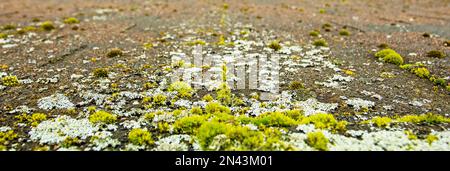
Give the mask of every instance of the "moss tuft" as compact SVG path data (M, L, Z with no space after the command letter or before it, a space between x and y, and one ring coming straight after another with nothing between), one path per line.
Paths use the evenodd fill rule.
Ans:
M439 58L445 58L446 56L444 52L436 50L432 50L432 51L427 52L426 56L430 57Z
M186 98L191 97L194 91L192 87L188 84L186 82L178 81L173 83L169 86L168 91L173 92L173 91L177 92L177 96L182 98Z
M109 73L108 69L104 68L96 68L93 73L94 77L99 78L104 78L108 77L108 73Z
M416 75L422 78L428 78L430 77L430 73L427 68L423 67L419 67L421 68L413 68L411 71Z
M116 116L105 111L100 110L89 116L89 120L90 122L95 124L98 123L110 124L114 123L117 119L117 117Z
M322 151L326 151L328 150L328 146L329 140L325 137L323 133L319 131L315 132L311 132L307 134L307 139L306 141L308 145L318 150Z
M303 84L301 82L297 81L292 81L289 85L289 89L292 90L298 90L303 89L305 88Z
M270 126L284 127L288 127L293 126L298 124L298 122L288 116L283 113L279 112L269 112L261 114L258 117L254 118L253 123L256 125L260 125L267 126L272 127Z
M203 124L207 121L207 116L203 115L202 116L198 115L194 115L186 117L185 117L174 122L174 130L180 133L192 134Z
M313 43L314 46L318 46L327 47L328 45L328 43L323 39L318 39L320 40L315 40Z
M2 84L5 86L12 87L20 85L19 81L17 77L18 76L11 76L13 75L9 76L2 77Z
M383 60L385 62L386 62L398 65L402 65L403 63L403 59L400 54L391 49L384 49L382 50L381 50L376 53L375 52L375 57L376 57Z
M50 31L54 29L55 29L55 27L51 21L46 21L42 23L40 24L42 25L40 25L42 29L46 31Z
M128 138L130 142L136 145L152 145L154 142L152 138L152 137L151 133L146 130L138 128L130 131L128 135Z
M275 51L277 51L281 49L282 47L279 42L280 41L273 41L267 46L270 48L274 50Z
M350 36L351 33L346 29L343 29L339 31L339 35L344 36Z
M122 56L123 54L122 50L118 48L112 48L107 52L106 56L111 58L113 57Z
M65 18L64 23L69 24L76 24L80 22L77 18L71 17L70 17L66 19Z
M320 32L316 30L312 30L314 31L309 32L309 35L314 37L318 37L320 34Z
M219 113L229 113L227 114L231 113L231 111L228 107L224 106L217 102L209 102L205 107L205 109L206 113L210 114Z

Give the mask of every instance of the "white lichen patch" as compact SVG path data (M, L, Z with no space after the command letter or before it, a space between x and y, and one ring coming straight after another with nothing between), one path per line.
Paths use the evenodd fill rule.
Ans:
M69 99L69 98L62 94L58 93L47 97L42 98L38 100L38 107L41 109L49 110L54 109L64 109L73 108L74 106L74 105Z
M84 140L89 137L93 135L99 128L91 124L87 118L79 119L75 119L68 116L63 115L51 120L47 120L42 122L37 126L33 128L29 133L31 140L39 142L41 144L57 144L63 142L67 138L78 138Z
M370 108L374 106L375 106L375 102L370 101L368 100L364 100L360 98L351 98L345 101L345 103L349 106L353 107L354 109L358 111L363 108Z

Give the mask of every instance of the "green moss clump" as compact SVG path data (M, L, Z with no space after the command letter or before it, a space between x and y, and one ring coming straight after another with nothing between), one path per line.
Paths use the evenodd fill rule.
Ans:
M391 63L397 65L402 65L403 63L403 58L399 55L401 54L396 53L392 53L387 55L382 59L386 62Z
M4 30L13 30L17 28L15 25L11 24L6 24L8 25L5 25L1 28Z
M273 41L267 46L270 48L274 50L275 51L277 51L281 49L282 47L279 42L280 41Z
M203 96L202 100L207 101L205 102L210 102L214 100L214 99L210 94L206 94L208 95Z
M173 83L169 86L168 91L173 92L173 91L177 92L177 96L182 98L186 98L191 97L194 91L192 87L188 84L186 82L178 81Z
M269 112L261 114L258 117L254 118L253 123L256 125L269 126L269 127L273 126L280 127L287 127L294 126L298 124L298 122L292 118L291 118L283 113L279 112Z
M446 123L450 123L450 118L445 117L437 114L429 113L425 113L427 114L415 115L405 115L395 120L399 122L418 123L422 123L435 124Z
M375 57L381 59L386 62L398 65L402 65L403 63L403 59L400 54L391 49L384 49L382 50L381 50L376 53L375 52Z
M243 150L247 151L252 150L290 150L289 146L280 141L281 132L273 129L267 129L263 131L253 131L247 127L239 126L235 126L230 124L226 124L215 121L204 123L200 128L199 128L196 135L203 150L220 150L233 151L237 150L239 151Z
M121 56L123 55L123 51L121 49L117 48L112 48L107 52L106 56L110 58L114 57Z
M128 135L128 138L130 142L136 145L152 145L154 142L152 138L152 137L151 133L146 130L138 128L130 131Z
M192 107L190 111L191 114L196 115L202 115L203 113L203 112L202 108L198 107Z
M377 116L375 117L368 121L368 122L373 124L378 127L383 128L389 127L392 121L392 119L388 117L379 117Z
M315 127L319 129L327 129L335 131L345 131L346 129L347 122L345 121L337 121L332 114L320 113L312 115L306 117L300 118L300 123L303 124L314 124Z
M446 56L444 52L436 50L433 50L428 52L427 53L426 55L429 57L440 58L445 58Z
M292 90L298 90L303 89L305 88L303 84L301 82L297 81L292 81L289 85L289 89Z
M67 18L64 20L64 23L69 24L76 24L80 22L77 18L71 17Z
M46 31L50 31L54 29L55 29L55 27L51 21L46 21L42 23L40 24L42 25L40 25L42 29Z
M315 40L313 43L314 46L318 46L327 47L328 45L328 43L323 39L318 39L320 40Z
M0 33L0 39L5 39L9 36L8 35L4 33Z
M33 113L29 119L29 122L32 124L30 125L34 127L36 126L41 122L46 120L47 119L47 115L43 113Z
M154 104L157 105L164 105L166 104L167 96L166 96L162 94L157 94L153 96L152 99Z
M427 68L423 67L419 67L421 68L415 68L411 70L414 74L422 78L428 78L430 77L430 73Z
M323 151L328 151L328 145L329 141L322 132L318 131L316 132L311 132L307 134L307 139L306 141L308 145L318 150Z
M111 124L115 122L116 122L117 118L116 116L112 114L105 111L100 110L89 116L89 120L90 122L95 124L98 123Z
M441 78L436 78L435 76L431 76L430 78L430 82L431 81L436 85L443 86L444 88L447 84L445 79Z
M344 36L350 36L350 32L346 29L343 29L339 31L339 35Z
M228 107L224 106L217 102L210 102L205 106L205 110L207 114L221 113L225 113L230 114L231 112L231 111Z
M2 84L5 86L12 87L20 85L19 81L17 77L18 76L11 76L13 75L9 76L2 77Z
M450 85L447 85L446 88L446 90L450 92Z
M200 145L203 149L207 149L209 145L212 141L214 137L220 134L224 134L227 130L229 126L223 123L215 122L207 122L203 124L198 128L198 129L196 137L198 138Z
M220 87L217 92L217 100L223 104L228 106L229 105L232 103L232 95L231 90L226 83L222 83Z
M382 50L381 50L376 53L375 52L375 57L379 58L383 58L389 54L397 53L393 50L391 49L384 49Z
M309 32L309 35L314 37L318 37L320 34L320 32L316 30L312 30L314 31Z
M11 141L12 141L18 137L18 135L12 130L11 130L4 132L0 132L0 146L5 146Z
M426 138L426 140L430 145L435 141L439 139L438 137L432 134L429 134Z
M108 69L104 68L96 68L93 73L94 77L100 78L104 78L108 77L108 73L109 73Z
M200 116L201 115L193 115L191 116L185 117L175 121L174 126L174 130L180 133L193 134L200 126L206 122L208 117L204 115Z

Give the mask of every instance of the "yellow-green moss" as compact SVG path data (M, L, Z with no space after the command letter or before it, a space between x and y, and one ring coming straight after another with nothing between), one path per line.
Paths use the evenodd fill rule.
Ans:
M381 50L376 53L375 52L375 57L376 57L383 60L385 62L391 63L397 65L402 65L404 61L403 60L402 56L393 50L391 49L385 49Z
M0 33L0 39L5 39L9 36L8 35L4 33Z
M429 57L440 58L445 58L446 56L444 52L436 50L433 50L428 52L427 53L426 55Z
M70 18L66 18L64 21L64 23L69 24L76 24L80 22L77 18L73 17L68 17Z
M33 127L38 125L41 122L46 120L47 119L47 115L43 113L33 113L30 118L29 121Z
M205 106L205 110L207 114L221 113L229 113L227 114L231 113L231 111L228 107L224 106L217 102L210 102Z
M428 78L430 77L430 73L427 68L423 67L419 67L421 68L413 68L411 71L416 75L419 77L424 78Z
M301 82L297 81L292 81L289 85L289 89L294 90L299 90L305 88L303 84Z
M223 104L228 106L229 105L230 105L232 101L232 97L231 90L226 83L222 83L220 87L217 91L217 100Z
M166 104L167 96L166 96L162 94L157 94L153 96L152 99L153 103L156 105L164 105Z
M342 29L339 31L339 35L344 36L350 36L350 32L346 29Z
M273 41L267 46L270 48L274 50L275 51L277 51L281 49L282 47L279 42L280 41Z
M450 118L445 117L437 114L429 113L425 113L427 114L415 115L405 115L395 120L399 122L418 123L424 123L433 124L446 123L450 123Z
M257 117L253 119L252 123L256 125L262 126L266 126L270 127L274 126L279 127L287 127L294 126L298 124L298 122L292 118L281 112L267 112L262 114L261 114Z
M51 21L46 21L42 23L40 24L42 25L40 25L43 30L50 31L54 29L55 29L55 27Z
M152 137L151 133L146 130L138 128L130 131L128 135L128 138L130 142L136 145L152 145L154 142L152 138Z
M98 68L94 69L93 73L94 77L100 78L104 78L108 77L108 74L109 72L107 68Z
M112 124L112 123L116 122L117 118L116 116L112 114L105 111L100 110L89 116L89 120L90 122L95 124L98 123Z
M15 25L11 24L6 24L8 25L5 25L1 28L4 30L13 30L17 28Z
M427 134L426 141L430 144L431 144L435 141L439 139L436 135L430 134L428 136Z
M403 59L400 54L396 53L392 53L387 55L382 59L386 62L391 63L397 65L402 65L403 63Z
M2 84L5 86L12 87L20 85L19 81L17 77L18 76L9 75L11 76L8 76L2 77Z
M180 133L193 134L202 124L206 122L208 117L204 115L200 116L201 115L194 115L186 117L180 119L176 121L175 122L173 126L174 126L174 130Z
M315 40L313 43L314 46L320 46L327 47L328 45L328 43L323 39L318 39L320 40Z
M323 151L328 151L328 145L329 141L322 132L318 131L316 132L311 132L307 134L307 139L306 141L308 145L318 150Z
M369 123L373 124L378 127L383 128L389 127L392 121L392 119L388 117L381 117L377 116L375 117L370 120L369 120L362 123Z
M210 102L214 100L214 98L209 94L205 94L207 95L203 96L202 100L207 101L205 102Z
M300 119L300 123L303 124L314 124L315 127L319 129L327 129L335 131L345 131L346 129L347 122L345 121L337 121L332 114L320 113L312 115L305 117L303 117Z
M178 81L173 83L169 86L168 91L173 92L173 91L177 92L177 96L182 98L186 98L191 97L194 92L193 88L188 84L186 82Z
M123 51L119 48L111 48L106 54L106 56L110 58L114 57L121 56L123 55Z
M202 108L198 107L192 107L190 111L191 114L196 115L202 115L203 113L203 112Z
M317 30L312 30L314 31L309 32L309 35L314 37L318 37L320 34L321 33Z
M12 141L18 137L18 135L12 130L11 130L4 132L0 132L0 147L1 145L5 146Z

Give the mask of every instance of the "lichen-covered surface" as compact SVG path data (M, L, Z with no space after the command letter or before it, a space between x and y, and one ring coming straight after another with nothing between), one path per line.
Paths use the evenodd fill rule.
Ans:
M1 0L0 8L0 150L268 150L450 150L450 41L450 4L448 0L396 1L343 0L329 1L322 0L238 1L151 1L37 0Z

